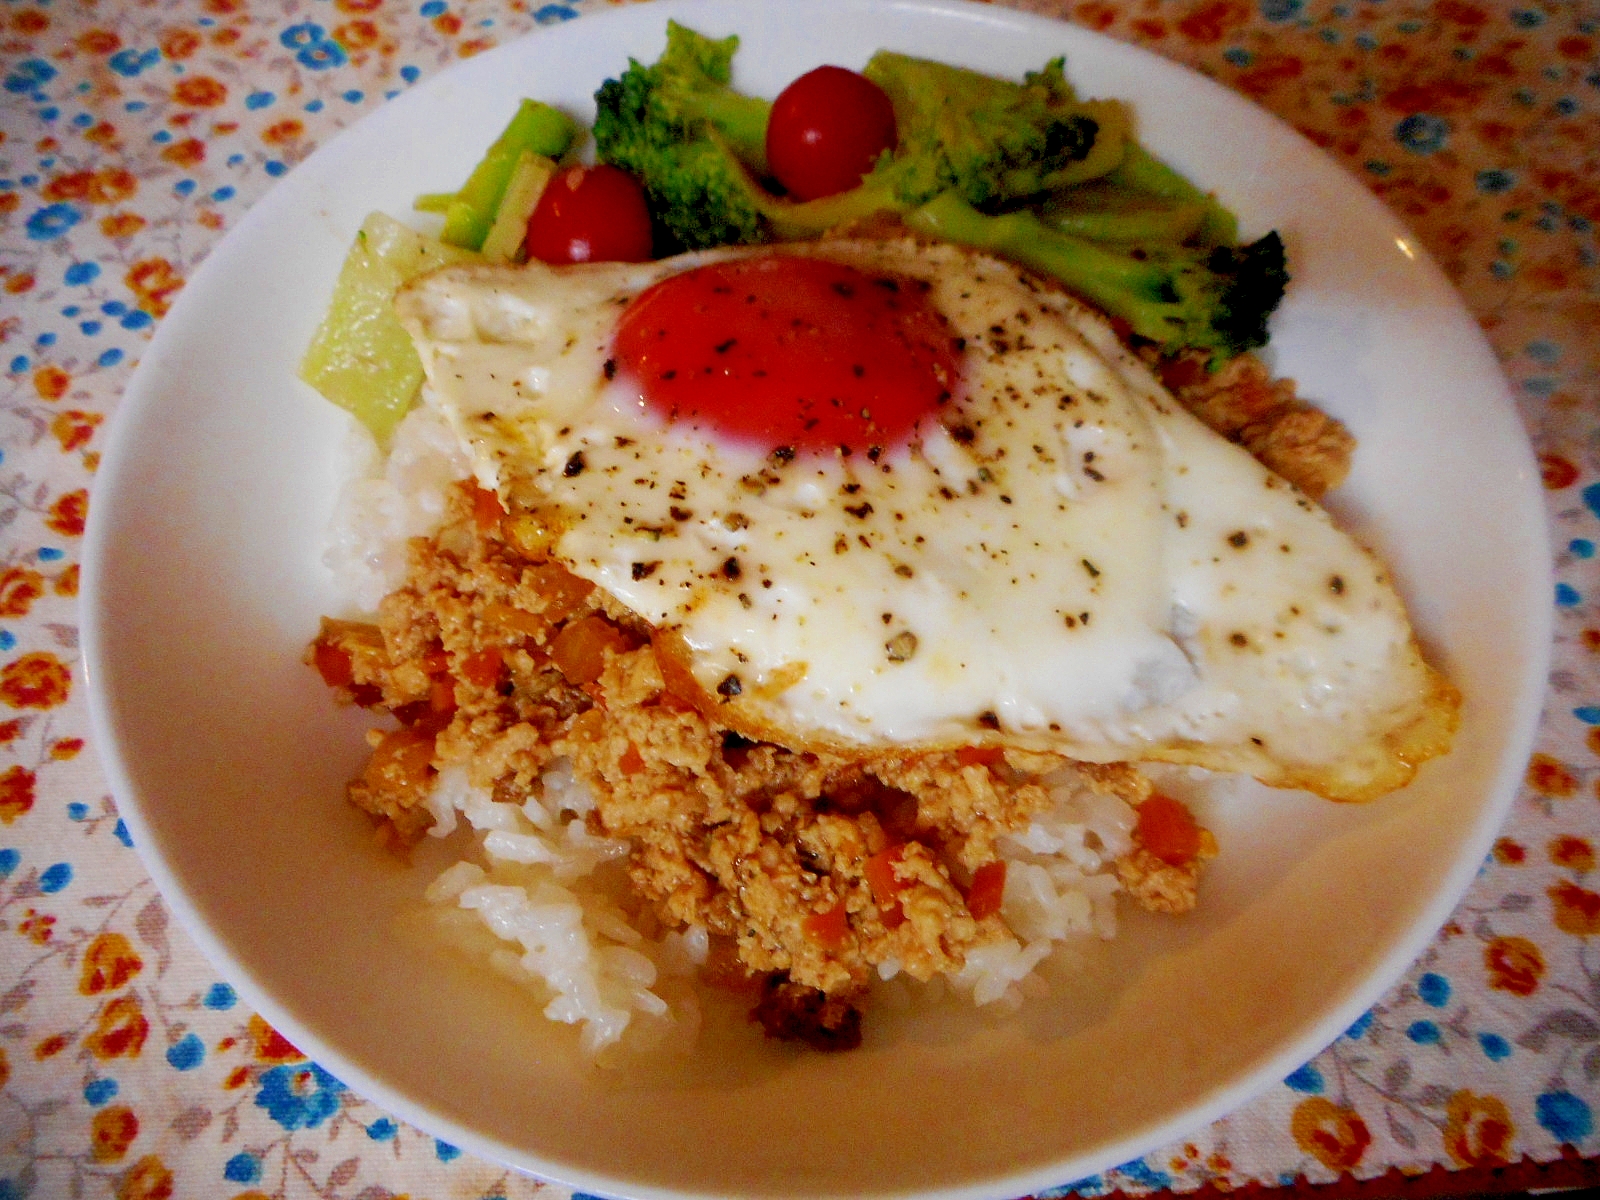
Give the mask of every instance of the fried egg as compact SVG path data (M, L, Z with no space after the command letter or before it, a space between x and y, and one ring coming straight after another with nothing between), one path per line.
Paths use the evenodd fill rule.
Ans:
M874 750L1010 744L1095 761L1169 761L1237 772L1337 799L1364 800L1405 784L1421 761L1447 751L1456 721L1456 693L1424 660L1386 569L1312 501L1179 406L1097 313L1021 268L964 248L900 238L729 249L642 264L449 268L414 282L395 301L426 368L425 401L443 411L471 456L477 481L510 502L560 513L553 555L663 633L726 725L797 749Z

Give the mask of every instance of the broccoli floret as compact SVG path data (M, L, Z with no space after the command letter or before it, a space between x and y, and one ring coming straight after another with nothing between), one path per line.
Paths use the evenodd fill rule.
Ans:
M884 210L903 212L951 188L975 205L999 207L1104 173L1122 161L1127 121L1119 105L1076 100L1058 58L1020 84L926 60L880 51L864 71L888 93L896 111L900 144L854 190L797 205L763 187L765 129L771 103L732 90L729 79L738 38L711 39L669 20L666 50L650 67L633 60L622 77L605 82L596 94L595 143L599 159L632 172L644 186L658 222L675 248L696 248L815 234L839 223Z
M893 155L872 174L891 181L897 198L905 208L913 207L949 190L957 193L971 205L987 209L1009 206L1084 177L1082 168L1101 139L1101 124L1113 113L1114 105L1080 103L1064 76L1064 59L1051 60L1041 71L1028 73L1021 84L928 60L880 50L862 72L890 96L896 115L899 143ZM1119 161L1120 130L1115 130L1099 156L1107 170Z
M622 77L606 81L595 95L597 114L593 130L598 158L635 174L645 188L655 216L671 239L687 249L764 240L766 226L760 211L761 191L746 167L763 170L765 131L770 102L738 93L730 87L731 63L739 38L711 39L669 20L666 50L656 63L647 67L632 59Z
M907 214L909 226L941 238L993 252L1058 279L1067 288L1171 354L1187 349L1205 351L1213 365L1267 342L1267 319L1281 300L1288 278L1282 241L1275 232L1245 246L1190 247L1170 245L1140 251L1093 242L1054 230L1029 211L985 216L952 191Z

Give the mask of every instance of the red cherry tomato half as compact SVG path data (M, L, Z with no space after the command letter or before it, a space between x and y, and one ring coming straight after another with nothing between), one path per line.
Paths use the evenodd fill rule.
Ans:
M613 165L601 164L566 168L549 181L527 225L526 247L530 258L553 264L608 261L639 262L652 258L652 229L643 189L631 175Z
M793 198L804 201L852 189L874 165L882 151L895 147L897 136L893 105L884 91L860 73L834 66L822 66L802 75L780 93L770 113L765 147L771 171Z

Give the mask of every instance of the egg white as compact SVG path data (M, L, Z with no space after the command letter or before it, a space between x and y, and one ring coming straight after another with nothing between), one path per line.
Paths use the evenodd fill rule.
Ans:
M954 403L923 422L911 442L869 458L865 446L823 454L773 455L682 422L666 426L646 412L635 384L617 371L610 345L626 303L657 279L715 259L770 250L725 250L649 264L448 268L409 285L396 300L428 373L424 396L451 420L483 486L563 511L556 557L688 648L693 674L730 723L798 747L914 749L997 742L1049 749L1090 761L1165 760L1249 772L1267 782L1360 800L1403 784L1421 760L1444 751L1454 727L1455 694L1420 656L1403 606L1380 565L1311 501L1180 407L1094 312L1018 267L958 247L897 239L826 241L782 248L929 282L930 298L964 342L964 385Z

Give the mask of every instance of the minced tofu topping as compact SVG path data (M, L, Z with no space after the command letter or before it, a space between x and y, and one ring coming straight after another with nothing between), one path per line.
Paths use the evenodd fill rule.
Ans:
M376 624L327 619L307 658L346 699L396 717L396 728L371 732L372 758L349 788L350 801L373 816L383 841L403 851L433 824L426 798L441 769L463 766L474 784L505 800L535 794L551 764L564 759L593 794L592 833L630 840L630 881L665 928L700 927L711 934L712 953L704 971L712 983L751 990L755 1016L774 1034L829 1048L855 1044L859 1003L874 973L889 968L919 980L960 970L970 950L1009 936L999 912L1005 869L995 839L1024 829L1063 779L1139 807L1152 793L1150 783L1130 765L1076 763L1058 755L987 746L936 752L837 754L795 751L744 736L717 717L721 699L699 688L672 641L546 556L554 532L537 511L506 512L492 494L462 483L436 536L415 541L407 583L383 600ZM1211 835L1191 824L1190 844L1135 848L1116 863L1120 883L1134 899L1155 911L1181 912L1193 907L1201 866L1216 850Z

